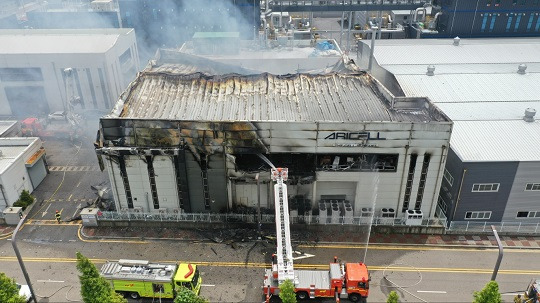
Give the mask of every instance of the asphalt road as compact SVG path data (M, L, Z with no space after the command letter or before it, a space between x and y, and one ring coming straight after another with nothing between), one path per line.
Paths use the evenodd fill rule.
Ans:
M26 225L20 233L19 249L24 258L37 294L44 297L53 295L49 299L43 298L39 302L61 302L80 299L77 274L75 268L75 252L79 251L93 260L98 267L108 259L149 259L155 261L181 261L199 264L204 285L201 294L213 302L260 302L263 268L268 261L268 255L273 249L271 244L251 242L242 244L236 249L224 244L163 241L128 242L118 241L82 241L77 236L78 226ZM384 302L389 290L395 290L400 294L402 302L471 302L473 291L481 289L490 279L497 255L497 250L470 249L393 247L373 246L368 251L366 258L372 277L369 302ZM540 267L532 266L538 258L540 250L507 250L497 278L502 293L514 293L525 288L531 278L540 276ZM295 261L296 269L324 269L334 254L340 256L343 261L357 261L363 258L363 247L337 245L325 247L298 247L305 252L315 256ZM19 281L24 281L9 240L0 240L0 266L2 270ZM512 301L513 295L503 295L504 301Z
M76 221L57 224L54 220L54 210L62 210L63 220L68 220L79 206L92 201L97 197L89 186L108 183L108 175L96 169L97 161L91 144L81 145L58 141L46 141L47 161L54 168L34 193L38 199L38 203L30 215L30 219L19 233L19 247L40 302L71 302L80 300L78 276L75 267L75 253L79 251L93 260L98 267L108 259L144 259L153 261L188 262L199 264L204 285L200 294L213 302L261 302L263 270L274 250L273 244L262 242L245 242L234 248L224 244L177 241L128 241L110 240L106 241L86 240L79 237L80 222ZM372 279L369 302L385 302L388 292L395 290L400 294L401 302L471 302L473 292L482 288L490 279L497 256L497 251L492 249L467 249L391 246L370 246L368 250L363 246L330 245L326 246L295 245L295 249L314 256L295 261L295 269L325 269L334 256L338 256L344 262L357 262L365 259L370 269ZM540 250L511 250L507 249L497 279L505 301L512 302L514 292L525 289L531 279L540 277L540 268L537 263ZM0 239L0 270L23 284L24 280L9 239Z

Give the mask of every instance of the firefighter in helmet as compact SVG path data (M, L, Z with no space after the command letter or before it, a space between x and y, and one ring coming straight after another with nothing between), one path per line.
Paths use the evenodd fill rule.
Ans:
M61 214L57 209L55 213L55 218L58 223L60 223L61 219Z

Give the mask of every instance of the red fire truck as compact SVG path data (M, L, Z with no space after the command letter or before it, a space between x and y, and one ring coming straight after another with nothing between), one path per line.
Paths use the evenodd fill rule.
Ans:
M335 297L336 301L346 298L353 302L365 302L368 295L370 278L366 263L339 263L336 257L329 266L329 270L294 270L290 237L287 191L285 183L287 176L287 169L279 168L272 168L272 179L277 182L274 187L275 197L277 253L272 257L272 268L265 271L263 292L268 303L272 295L279 295L279 285L286 280L293 282L297 298L301 300L311 298Z

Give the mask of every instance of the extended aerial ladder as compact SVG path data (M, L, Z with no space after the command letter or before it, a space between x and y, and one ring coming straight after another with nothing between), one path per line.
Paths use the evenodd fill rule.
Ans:
M280 284L286 280L291 280L293 283L295 278L294 272L291 241L290 234L289 214L287 192L287 188L283 181L287 181L288 173L288 168L272 168L271 173L272 180L276 182L274 186L275 204L276 231L277 245L276 262L273 266L273 272L277 272L278 280Z
M368 296L370 279L367 267L363 262L347 263L338 262L337 257L329 265L329 270L308 270L304 269L294 270L291 244L287 190L285 183L289 171L285 168L275 168L267 158L258 155L271 166L271 179L276 182L274 186L277 251L273 257L271 269L266 269L263 284L263 293L268 303L273 295L279 295L280 291L279 286L286 280L293 282L294 290L298 299L303 300L310 298L335 298L337 303L343 298L347 298L351 301L365 303Z

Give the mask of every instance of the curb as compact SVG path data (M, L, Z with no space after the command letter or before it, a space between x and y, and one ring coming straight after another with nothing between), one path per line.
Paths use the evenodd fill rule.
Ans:
M152 241L174 241L197 242L217 243L207 239L192 239L172 238L166 237L162 238L152 237L131 237L109 236L87 236L84 231L84 225L81 228L81 235L84 239L93 240L105 240L109 239L114 240L132 240L143 241L147 240ZM464 249L468 248L475 249L498 249L498 246L490 245L491 246L481 245L447 244L425 244L403 243L398 243L386 242L384 243L370 243L366 246L376 246L374 247L386 246L417 247L443 247L460 248ZM332 242L320 241L313 244L332 245L363 245L355 242ZM510 246L503 245L503 249L518 250L540 250L540 247ZM251 240L250 242L258 241L256 240ZM292 243L298 243L300 242L294 241ZM309 243L304 245L309 246Z

